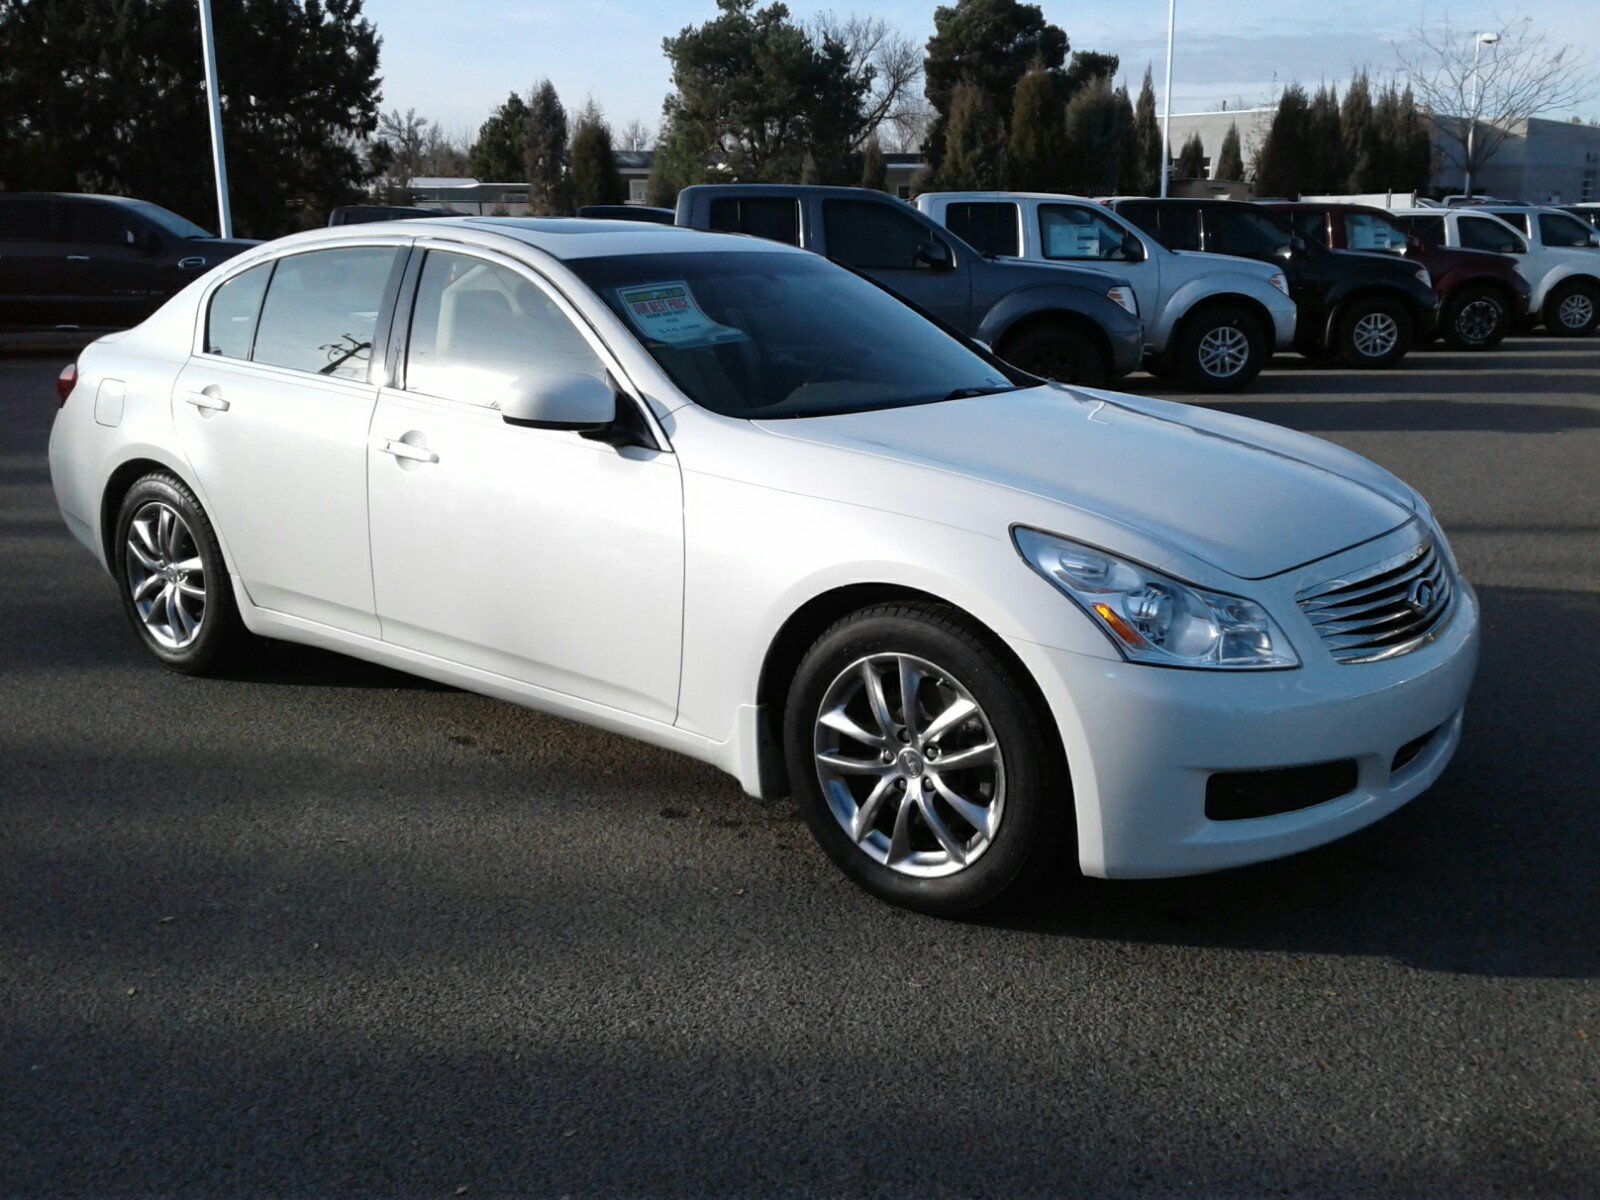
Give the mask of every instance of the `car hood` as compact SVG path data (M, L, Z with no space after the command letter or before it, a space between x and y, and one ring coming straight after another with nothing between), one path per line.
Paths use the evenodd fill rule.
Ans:
M1382 535L1413 519L1406 486L1370 462L1318 439L1248 419L1159 401L1050 386L957 401L855 414L757 423L764 429L785 437L916 465L1038 497L1111 523L1242 579L1265 578ZM1073 536L1073 521L1065 513L1057 533Z
M1201 251L1174 250L1166 252L1181 257L1186 260L1198 261L1217 271L1229 271L1242 274L1259 275L1263 280L1281 272L1282 268L1274 264L1250 259Z
M1131 286L1126 276L1113 270L1078 263L1068 264L1043 263L1011 258L996 258L989 261L990 265L1004 272L1010 290L1034 284L1072 284L1093 289L1102 293L1113 286Z

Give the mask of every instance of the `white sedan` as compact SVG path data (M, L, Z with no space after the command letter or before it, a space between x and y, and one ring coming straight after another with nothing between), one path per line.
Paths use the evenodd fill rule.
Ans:
M97 340L63 376L49 459L64 521L111 573L135 633L152 656L180 672L214 672L261 636L310 643L627 734L721 766L755 796L794 794L823 850L877 896L931 913L958 912L994 899L1029 866L1069 860L1093 876L1155 876L1209 871L1304 850L1368 825L1428 788L1455 751L1478 650L1478 605L1422 497L1380 468L1330 444L1262 423L1159 401L1040 385L826 259L757 239L602 221L443 219L321 230L257 247L195 282L135 330Z

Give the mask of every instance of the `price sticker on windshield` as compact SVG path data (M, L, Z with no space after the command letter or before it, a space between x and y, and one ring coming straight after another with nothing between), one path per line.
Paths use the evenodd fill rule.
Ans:
M635 324L649 338L679 349L699 348L746 340L746 336L739 330L713 322L700 308L686 283L678 281L620 288L618 294Z

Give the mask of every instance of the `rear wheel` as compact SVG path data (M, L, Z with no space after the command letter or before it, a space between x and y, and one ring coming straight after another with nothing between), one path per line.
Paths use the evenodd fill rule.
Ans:
M1583 280L1569 280L1554 288L1544 304L1543 320L1547 330L1554 335L1571 337L1586 336L1594 331L1600 320L1600 287Z
M1341 358L1350 366L1371 369L1392 367L1405 357L1411 345L1412 322L1403 305L1395 300L1379 297L1353 301L1339 321L1335 346Z
M1450 346L1464 350L1483 350L1497 346L1509 330L1509 312L1504 302L1494 290L1489 288L1466 288L1455 294L1446 302L1440 324L1440 333Z
M954 611L933 603L880 604L843 618L824 633L805 656L792 684L785 709L785 752L797 802L820 847L847 876L883 900L929 914L948 915L972 909L999 898L1051 841L1070 802L1069 786L1052 736L1028 688L982 633Z
M1197 389L1210 392L1233 392L1248 386L1260 372L1265 358L1265 339L1259 322L1249 313L1235 306L1218 304L1209 307L1185 321L1177 352L1176 363L1185 381Z
M1103 354L1087 334L1067 325L1051 324L1032 328L1005 342L1001 357L1030 374L1064 383L1095 387L1104 386L1110 378Z

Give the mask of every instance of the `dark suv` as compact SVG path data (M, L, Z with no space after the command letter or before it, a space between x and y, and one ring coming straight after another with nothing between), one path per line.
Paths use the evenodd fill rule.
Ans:
M119 197L53 193L0 193L0 326L36 328L121 328L137 324L195 277L258 242L218 238L173 212L147 202Z
M869 189L792 185L698 185L684 189L679 198L676 224L697 229L751 234L806 248L859 272L964 335L987 343L998 356L1035 376L1094 386L1131 372L1143 359L1144 335L1132 286L1113 272L988 258L900 199Z
M1285 271L1298 312L1295 349L1312 358L1334 352L1355 368L1380 368L1396 365L1413 345L1428 340L1437 322L1439 302L1426 269L1386 255L1330 250L1297 234L1283 216L1255 204L1240 201L1135 198L1108 201L1111 207L1171 249L1227 254L1275 263Z
M1453 347L1466 350L1491 349L1528 315L1532 290L1511 257L1478 250L1446 247L1423 241L1383 209L1351 203L1301 202L1270 202L1263 205L1285 215L1298 233L1331 249L1387 253L1413 261L1427 269L1440 302L1439 334Z

